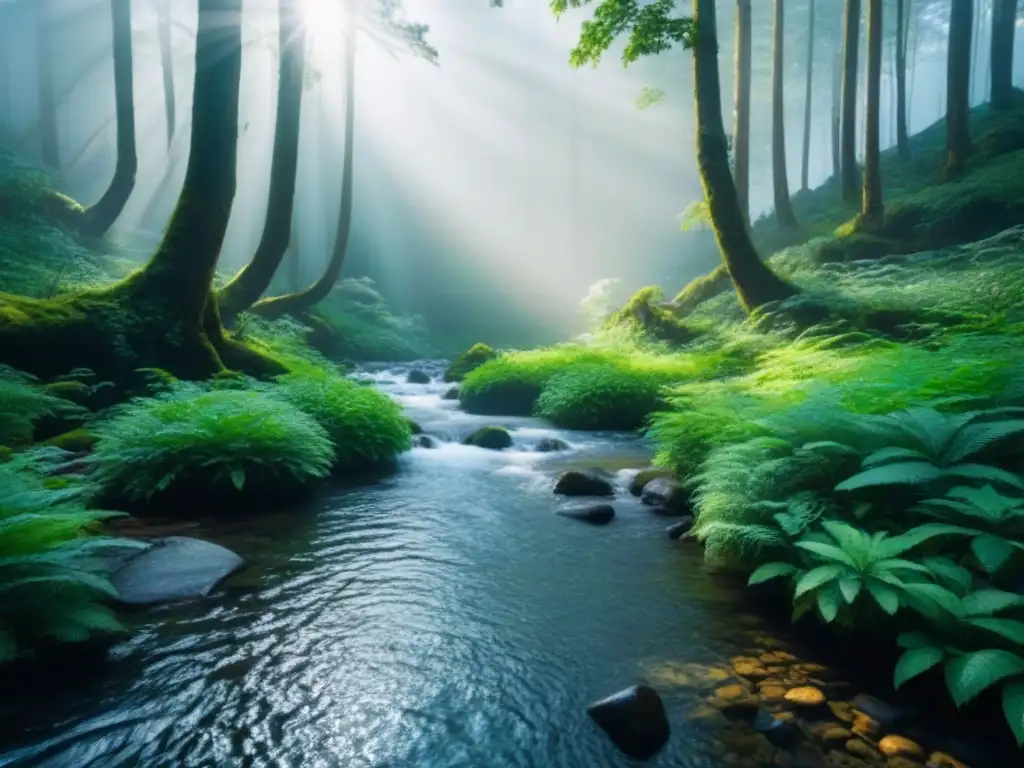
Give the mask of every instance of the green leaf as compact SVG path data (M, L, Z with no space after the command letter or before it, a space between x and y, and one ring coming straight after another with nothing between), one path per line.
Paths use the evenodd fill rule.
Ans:
M972 535L974 531L957 526L938 523L930 523L913 528L901 535L884 539L873 548L873 555L878 559L896 557L933 538L946 535Z
M899 610L900 602L898 593L891 587L873 578L866 581L866 586L869 592L881 608L889 615L894 615Z
M836 491L850 491L864 488L888 485L913 485L922 484L942 478L946 474L943 470L933 464L924 462L903 462L874 468L861 472L834 487Z
M748 581L748 585L753 585L758 584L783 576L789 575L797 571L796 567L787 563L775 562L762 565L751 574Z
M1024 420L1004 420L1004 421L973 424L963 427L958 434L954 443L944 457L947 463L959 462L977 453L990 444L1011 435L1024 431Z
M860 594L863 586L862 580L858 577L851 576L847 576L840 579L839 583L839 587L842 594L847 603L852 605Z
M906 583L903 588L908 594L919 599L929 601L950 615L957 616L962 613L962 605L958 596L952 592L936 584L924 583Z
M830 564L817 567L806 573L798 582L793 597L798 598L811 591L835 579L846 570L844 567L839 565Z
M993 618L975 618L968 621L970 625L992 632L1001 636L1014 643L1024 646L1024 622L1009 619Z
M931 557L923 559L923 564L930 569L937 579L954 588L962 595L969 591L973 581L971 574L968 570L958 565L948 558L936 557Z
M1004 714L1010 727L1013 732L1019 746L1024 744L1024 682L1013 682L1003 687L1003 706Z
M928 461L928 457L918 451L899 447L891 447L876 451L868 455L863 461L862 468L867 469L884 465L896 461Z
M834 587L820 590L817 595L817 601L818 609L821 615L827 623L833 622L838 614L840 604L840 600L838 592Z
M1012 607L1019 607L1024 605L1024 597L1013 593L995 589L987 589L974 592L962 599L962 607L965 615L973 617L990 616Z
M795 543L795 547L814 553L827 560L835 561L846 565L852 568L856 568L856 564L852 557L837 546L817 541L802 540Z
M894 687L898 689L908 681L930 670L942 661L945 655L943 649L933 646L925 646L906 650L896 665L894 676Z
M994 649L988 649L971 653L951 660L946 666L946 678L947 686L957 706L961 707L988 688L1008 678L1018 675L1024 674L1024 659L1010 652Z
M246 480L246 473L244 468L237 468L232 470L230 474L231 480L234 486L238 491L242 491Z
M945 476L959 477L990 482L1001 482L1016 488L1024 490L1024 484L1018 476L1006 471L992 466L977 464L960 464L949 468L945 472Z
M990 575L998 572L1014 553L1014 546L1005 539L991 535L984 535L973 539L971 543L971 549L985 571Z

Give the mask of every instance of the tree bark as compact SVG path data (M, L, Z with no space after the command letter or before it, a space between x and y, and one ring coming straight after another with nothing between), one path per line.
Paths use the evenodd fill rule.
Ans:
M230 324L237 315L254 304L268 287L286 252L291 236L298 163L302 99L305 74L306 35L301 6L292 0L278 0L280 58L277 89L276 125L267 212L261 241L251 261L218 291L218 304L224 321Z
M733 135L733 159L735 180L740 206L745 222L749 222L750 134L752 75L752 33L751 0L737 0L736 21L736 36L737 42L736 53L734 134Z
M254 313L267 317L280 317L286 314L301 315L326 298L332 291L340 275L347 252L351 229L353 201L355 104L355 69L356 47L355 0L350 0L345 46L345 122L344 163L339 217L334 246L331 258L323 274L307 289L261 300L251 308Z
M804 125L802 155L801 189L806 191L809 187L809 169L812 117L812 84L814 61L814 42L816 34L815 25L815 0L809 0L808 39L805 96Z
M52 32L52 8L53 0L36 0L36 45L39 109L39 137L43 164L56 172L61 173L60 150L57 122L57 108L53 73L52 68L53 54L50 43L50 36Z
M742 305L749 311L770 302L784 299L797 294L796 288L776 275L759 257L743 219L735 184L729 165L728 146L722 115L718 55L716 12L714 0L693 0L693 20L695 27L694 52L694 72L697 131L697 161L713 230L720 249L723 261L732 278Z
M784 66L784 18L785 4L784 0L774 0L773 64L772 131L772 165L775 214L780 226L794 230L798 226L790 201L786 162L784 97L784 83L785 79Z
M157 0L158 30L166 124L166 135L168 147L172 144L176 126L176 100L172 35L172 29L170 21L170 0Z
M994 0L992 11L991 64L990 107L995 110L1005 110L1014 107L1013 68L1017 10L1017 0Z
M841 153L842 169L841 179L843 200L851 202L857 199L859 170L857 162L856 130L857 120L857 91L861 4L860 0L846 0L844 23L842 107Z
M136 142L134 96L131 0L110 0L113 34L114 77L117 127L117 156L114 176L103 197L86 212L84 228L91 236L102 237L112 227L128 200L134 187L138 166Z
M963 171L971 146L969 122L970 104L971 52L973 13L973 0L952 0L950 16L947 71L946 127L947 131L947 161L945 170L947 178L959 176Z
M882 0L869 0L867 98L865 128L865 159L861 220L869 224L878 223L884 215L884 211L880 159L880 109L883 31L883 7Z
M912 117L914 113L914 98L916 79L916 65L920 34L920 24L913 13L913 0L909 0L908 15L908 40L911 40L909 32L913 30L912 43L908 45L910 52L909 79L907 102L908 107L907 111L908 115L907 124L908 133L912 132L913 128Z
M903 159L909 159L911 155L909 145L909 139L907 121L907 58L908 28L907 19L909 0L897 0L896 72L896 124L898 156Z
M971 43L970 56L969 105L973 106L976 102L977 80L978 65L980 53L981 5L982 0L973 3L973 12L972 25L973 35Z
M842 52L840 43L842 36L840 32L840 37L837 43L837 50L832 62L832 93L831 116L831 140L832 174L838 181L841 177L841 114L842 92Z

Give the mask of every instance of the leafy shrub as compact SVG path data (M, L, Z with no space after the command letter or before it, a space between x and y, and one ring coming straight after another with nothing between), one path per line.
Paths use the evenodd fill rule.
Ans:
M279 377L275 389L277 396L312 417L325 430L335 446L335 468L342 471L350 471L391 463L402 452L411 449L411 431L400 407L390 398L374 389L361 386L326 368L310 368Z
M123 629L105 602L117 594L103 574L103 557L119 550L140 545L90 534L101 521L119 514L86 509L78 491L50 489L40 472L40 453L28 453L0 465L0 632L0 662L30 655L42 646L63 642L82 642L94 636L119 632Z
M311 417L281 399L256 389L213 389L194 383L176 382L152 398L138 398L116 409L111 417L95 425L96 447L89 459L94 477L106 498L123 499L128 502L145 502L182 495L234 497L246 491L252 496L268 491L288 492L328 474L335 454L328 433Z
M487 362L496 358L498 354L489 346L482 343L477 343L451 362L444 375L444 382L453 382L462 381L469 373Z
M33 376L0 364L0 445L12 446L32 442L35 423L45 417L54 416L66 416L83 413L83 409L64 398L50 394Z
M581 365L551 377L536 403L535 413L563 428L586 430L634 430L644 425L649 416L664 405L659 384L637 372L601 365Z

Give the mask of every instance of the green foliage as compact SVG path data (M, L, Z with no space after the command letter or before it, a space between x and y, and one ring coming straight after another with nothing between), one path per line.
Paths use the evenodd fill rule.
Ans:
M31 375L0 364L0 445L13 446L32 442L35 423L44 417L59 416L67 417L81 414L84 410L67 399L53 395Z
M660 289L656 286L648 286L637 291L620 310L613 312L604 324L604 330L621 330L626 332L627 337L643 340L647 339L675 344L684 344L691 341L699 335L698 331L678 318L673 306L665 303Z
M335 470L345 472L355 471L392 463L401 452L411 449L411 431L400 407L390 398L374 389L361 386L330 369L310 367L278 378L272 393L311 417L327 432L335 448Z
M235 497L243 493L254 499L271 488L276 492L294 490L328 474L335 456L329 435L313 418L279 398L257 388L237 389L216 389L189 382L177 382L151 398L138 398L114 410L111 416L95 425L96 447L88 460L103 498L120 499L130 503L152 502L181 495Z
M689 17L675 17L675 0L653 0L647 3L636 0L600 0L592 19L583 23L579 43L571 53L570 62L575 68L589 63L596 65L618 35L628 34L628 41L623 54L623 64L629 64L644 56L655 55L678 45L691 46L693 23ZM570 8L578 8L588 4L593 0L551 0L550 6L557 17Z
M44 646L85 641L92 637L121 632L122 628L105 602L117 594L104 575L103 562L105 556L140 545L91 534L100 522L118 514L86 509L80 492L73 490L56 490L49 487L42 472L46 465L41 453L28 453L0 465L0 638L0 662L30 655Z
M536 414L563 428L586 430L635 430L644 425L650 415L664 405L659 384L637 370L626 370L604 365L578 365L567 371L553 376L547 383L535 406Z
M462 381L471 372L485 363L496 358L498 354L489 346L482 343L477 343L453 360L444 373L444 382L455 382Z

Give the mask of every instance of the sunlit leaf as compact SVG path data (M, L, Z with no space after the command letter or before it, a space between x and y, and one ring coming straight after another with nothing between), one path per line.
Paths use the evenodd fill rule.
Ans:
M909 649L905 651L896 665L894 676L894 687L898 689L908 681L928 671L940 663L945 655L942 649L932 646L926 646Z
M798 582L793 595L798 598L811 591L818 588L832 580L837 578L845 570L843 566L833 564L820 566L804 574Z
M777 562L763 565L754 571L749 578L748 583L750 585L759 584L775 578L792 574L796 572L796 567L787 563Z
M955 702L959 708L974 698L986 689L1008 678L1018 675L1024 674L1024 658L1003 650L988 649L974 652L952 660L946 664L946 683Z

